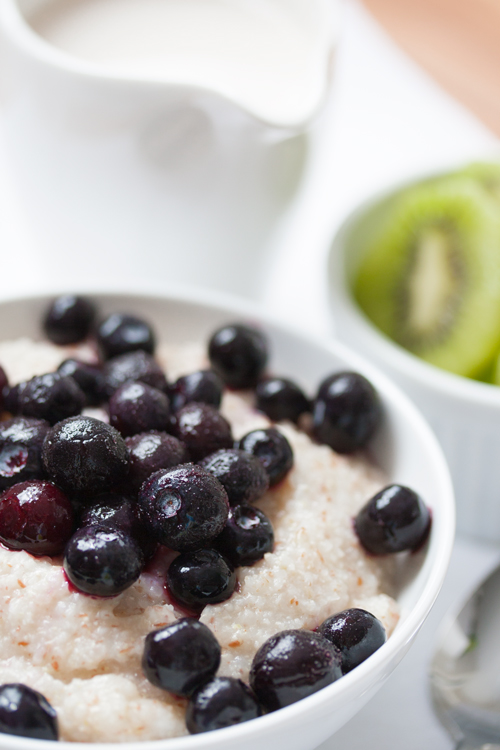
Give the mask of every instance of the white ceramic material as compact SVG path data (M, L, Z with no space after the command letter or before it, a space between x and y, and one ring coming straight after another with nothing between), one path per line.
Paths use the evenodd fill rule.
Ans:
M372 381L381 397L385 415L383 427L370 452L392 480L407 484L419 491L432 509L433 519L431 537L425 549L411 556L404 556L398 569L397 596L401 610L401 619L389 640L367 661L337 682L298 703L249 723L201 735L150 743L161 750L312 750L343 725L363 706L382 684L405 654L434 601L441 586L449 560L454 536L454 505L450 477L440 449L431 431L410 401L384 376L358 356L337 342L327 343L297 334L259 314L254 308L227 298L185 293L181 296L93 295L103 314L119 310L134 312L153 320L160 339L176 342L197 339L206 340L217 325L238 320L257 322L263 326L270 339L271 353L270 370L292 376L311 393L316 389L319 381L333 371L346 368L360 371ZM48 297L7 301L0 305L0 338L22 335L40 336L39 321ZM40 750L40 742L0 734L0 747L6 750ZM143 750L145 743L130 743L130 750ZM59 750L71 750L72 744L58 743ZM106 745L90 746L95 750L105 750Z
M425 362L404 349L382 334L361 311L351 293L351 283L355 275L359 260L355 232L369 233L371 211L376 212L378 204L409 183L406 182L368 201L350 215L338 231L331 248L328 273L331 291L331 301L338 337L359 351L385 371L414 401L429 421L442 445L453 478L457 505L457 528L461 533L491 541L500 542L500 388L451 374Z

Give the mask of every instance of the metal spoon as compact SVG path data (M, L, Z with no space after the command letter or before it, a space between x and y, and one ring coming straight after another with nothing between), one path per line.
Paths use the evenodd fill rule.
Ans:
M457 750L500 750L500 567L497 567L464 604L457 615L452 616L444 623L431 666L430 678L432 699L438 718L455 740Z

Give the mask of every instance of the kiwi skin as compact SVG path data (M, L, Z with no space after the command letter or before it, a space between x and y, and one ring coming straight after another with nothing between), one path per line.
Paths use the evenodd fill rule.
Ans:
M360 259L353 287L355 299L368 318L385 334L426 361L451 372L468 377L477 377L486 371L500 347L500 215L493 202L485 197L483 189L471 178L453 176L407 189L383 202L378 223L372 210L370 218L370 234L358 232L358 238L364 237L364 245L349 248ZM433 227L443 230L450 243L449 277L444 281L451 290L441 315L432 329L422 332L412 330L405 305L409 298L409 280L412 275L412 256L418 251L422 233Z

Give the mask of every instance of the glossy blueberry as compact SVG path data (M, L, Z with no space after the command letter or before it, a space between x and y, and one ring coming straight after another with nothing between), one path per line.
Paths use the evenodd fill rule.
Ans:
M236 576L233 566L220 553L213 549L206 549L193 552L183 552L172 562L167 573L167 588L174 598L182 605L194 612L201 611L205 605L218 603L226 600L231 597L236 585Z
M353 372L340 372L325 379L320 386L317 397L313 405L313 433L317 440L328 445L339 453L350 453L365 447L378 428L382 417L381 405L377 394L370 382L360 374Z
M58 722L56 712L42 694L23 684L15 683L13 684L5 684L0 686L0 732L29 738L54 741L58 740Z
M243 505L230 508L225 527L213 543L214 547L224 555L235 567L252 565L259 560L268 552L272 552L274 545L274 532L270 521L262 511L254 507Z
M190 456L193 461L199 461L208 455L220 449L233 447L233 441L231 428L227 420L213 407L209 405L194 402L188 404L179 410L175 416L175 420L171 430L175 436L185 444Z
M142 664L144 674L153 685L181 696L187 696L215 675L220 663L221 647L212 632L207 626L192 618L184 618L159 630L149 633L145 640Z
M141 350L153 355L155 345L155 337L152 327L145 321L135 316L121 313L115 313L108 316L99 326L97 333L98 343L105 359L109 359L129 352Z
M79 296L71 295L64 295L54 300L46 313L43 324L44 330L49 340L58 345L66 345L80 342L88 336L95 317L95 307L89 300Z
M186 725L189 732L193 734L210 731L238 724L258 717L262 715L262 711L252 690L239 679L227 677L216 677L199 688L194 694L188 704L186 712Z
M85 395L87 406L97 406L105 399L104 386L104 377L100 367L76 359L70 358L61 363L57 370L60 375L64 377L72 377Z
M225 488L231 505L237 505L243 503L252 503L259 499L267 490L269 486L269 479L267 473L259 459L247 452L236 449L221 449L201 460L200 464L217 478Z
M12 485L26 480L42 478L45 473L41 457L43 441L50 428L48 421L25 417L16 417L0 423L0 491Z
M213 335L209 342L208 353L213 370L220 376L226 385L233 388L250 388L255 386L263 373L267 363L268 355L268 347L267 340L261 331L255 328L239 324L231 324L218 329Z
M125 478L128 471L128 455L125 443L121 435L113 427L93 417L77 416L59 422L48 432L43 444L42 459L49 478L68 492L96 494L109 490Z
M190 464L184 464L174 468L155 472L142 486L138 499L143 520L153 537L160 543L174 550L195 550L208 544L221 532L227 519L229 507L226 492L220 483L208 472L201 467Z
M2 390L3 405L3 409L13 415L19 414L19 395L21 388L22 384L17 384L13 386L6 385Z
M169 387L169 393L173 412L177 411L188 403L194 402L205 403L213 406L218 409L221 403L224 385L220 377L214 372L210 370L197 371L181 377Z
M129 474L127 480L134 491L138 492L142 484L155 472L161 469L167 469L188 462L188 456L187 451L183 443L173 436L161 431L149 431L126 438L125 442L128 450L129 458Z
M237 445L238 448L258 458L264 467L268 475L270 486L274 486L283 479L293 466L294 461L292 448L284 435L274 428L252 430L241 439Z
M143 382L162 391L167 391L167 381L165 375L156 360L149 354L143 351L135 351L118 356L106 362L103 367L104 384L105 392L108 398L122 385L130 380Z
M263 412L273 421L277 421L288 420L296 423L301 415L310 410L310 403L300 388L292 381L285 378L270 377L260 381L257 385L256 390L256 405L259 410Z
M338 649L326 639L316 633L303 630L285 630L269 638L258 651L253 660L250 673L250 684L259 701L267 711L273 711L293 703L310 695L333 682L342 676L341 665L341 655Z
M74 515L71 503L64 493L50 482L41 480L31 480L11 486L0 495L0 540L11 549L24 550L34 555L55 555L62 552L73 531Z
M90 526L79 529L67 543L64 560L64 570L69 580L79 591L93 596L102 597L116 596L130 586L139 578L144 562L140 548L132 537L119 530L112 530L103 526Z
M8 380L7 376L3 368L0 365L0 413L4 408L4 398L10 389L9 390Z
M338 648L342 656L342 671L344 675L360 664L385 643L386 639L386 633L382 624L375 616L363 609L351 608L330 617L321 624L317 631L321 635L326 638Z
M131 436L149 430L163 430L168 426L170 413L170 405L169 400L165 393L142 382L130 381L117 389L109 401L109 412L110 424L114 427L125 437Z
M64 377L58 373L50 373L40 376L36 376L27 382L19 384L17 413L24 416L47 420L52 425L62 420L80 413L85 405L85 395L74 380L70 377Z
M416 549L422 545L429 533L431 522L430 512L418 494L409 488L398 484L394 484L386 487L369 500L367 504L360 510L355 520L355 530L362 545L370 553L378 555Z

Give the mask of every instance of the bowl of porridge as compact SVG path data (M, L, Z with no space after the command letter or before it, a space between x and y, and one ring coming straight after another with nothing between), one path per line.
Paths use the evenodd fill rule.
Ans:
M348 721L373 695L403 657L436 599L446 571L454 537L454 500L447 468L433 433L406 397L376 369L336 341L326 342L294 333L245 303L198 293L189 295L84 294L99 320L99 351L116 344L113 333L131 316L136 342L150 323L155 339L151 356L166 378L172 411L185 375L213 368L225 381L220 412L232 435L221 451L248 451L248 435L277 433L294 457L283 475L274 476L251 503L273 527L273 543L257 558L231 564L231 593L197 606L175 586L179 560L195 555L193 544L161 541L125 588L106 594L80 583L78 561L73 565L70 549L81 530L77 530L63 551L35 553L5 537L2 503L13 503L11 486L0 499L0 635L2 646L0 685L22 684L44 696L58 716L59 744L126 742L139 749L147 741L168 749L284 747L294 750L312 750ZM195 699L191 694L161 688L150 676L156 667L150 633L174 632L179 620L206 633L217 644L217 677L252 685L259 704L266 703L258 687L273 649L284 649L286 637L324 643L324 624L347 610L368 612L382 628L385 642L359 664L297 698L266 706L257 718L213 731L185 727ZM95 337L64 345L47 340L47 313L55 297L41 296L2 302L0 318L0 364L7 375L3 419L34 418L27 401L30 387L16 385L36 382L38 410L41 381L31 379L56 371L65 360L77 359L93 366L99 363ZM375 394L378 422L362 446L332 449L318 425L319 386L340 375L355 376ZM363 533L366 503L390 488L420 497L428 515L424 534L401 552L370 547ZM135 430L123 427L127 417L117 406L116 393L144 387L136 376L115 389L107 407L84 407L50 418L43 445L44 479L65 489L65 477L53 469L59 431L81 419L101 430L121 430L131 457ZM216 343L225 345L229 327L266 343L268 358L259 362L256 389L247 382L231 380L217 365ZM213 453L203 456L184 428L194 421L192 403L180 404L164 430L185 441L189 454L170 469L160 469L142 484L137 500L146 507L153 485L182 471L206 476ZM305 405L293 419L279 419L259 391L263 380L274 383L277 378L290 379L305 397ZM40 740L2 733L2 748L38 748ZM85 518L88 476L84 470L73 504ZM107 349L105 369L124 354ZM212 555L220 537L213 532L205 553ZM157 543L155 521L146 529ZM141 433L152 428L142 423Z

